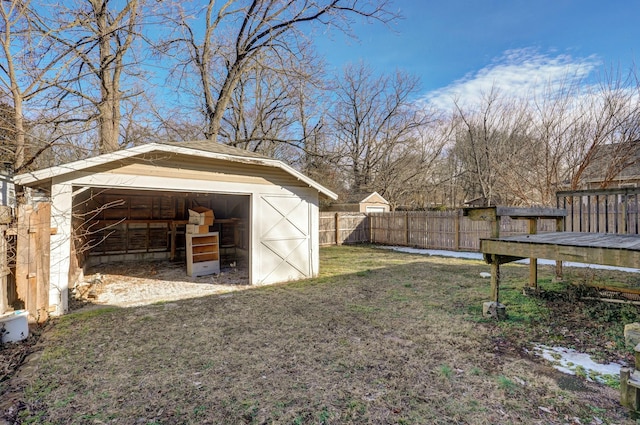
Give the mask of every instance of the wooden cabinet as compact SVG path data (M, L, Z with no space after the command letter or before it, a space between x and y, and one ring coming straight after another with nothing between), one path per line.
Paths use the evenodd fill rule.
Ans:
M186 245L187 275L194 277L220 273L219 240L219 232L208 232L210 233L192 234L186 234Z

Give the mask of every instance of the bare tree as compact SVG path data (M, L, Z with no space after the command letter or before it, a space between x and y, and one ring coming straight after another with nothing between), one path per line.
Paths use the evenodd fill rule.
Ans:
M441 117L437 117L434 112L425 111L425 122L414 129L412 139L407 144L403 144L393 151L389 153L382 166L383 172L379 174L377 187L394 209L401 206L413 209L422 209L442 203L436 201L433 195L442 183L439 178L438 172L443 159L442 155L447 146L451 142L454 129L451 123Z
M34 127L41 106L35 106L36 102L42 100L45 92L57 83L65 73L68 50L54 51L50 48L52 40L49 33L41 31L42 17L36 12L43 6L30 1L7 0L0 2L0 43L2 47L0 57L0 92L7 98L11 119L3 120L3 124L9 128L3 129L11 134L11 139L5 146L11 145L10 158L17 172L34 161L36 157L52 144L55 139L50 138L35 142L31 153L27 153L28 126ZM27 104L31 105L28 125L27 112Z
M99 145L98 150L102 153L114 151L120 148L120 134L122 122L122 102L139 94L132 84L122 81L125 75L141 71L135 67L138 61L132 50L135 41L140 39L139 27L142 22L143 0L126 0L119 9L110 0L77 0L72 4L57 5L57 19L46 24L45 30L50 31L61 49L70 49L74 55L71 64L74 70L65 81L61 81L56 85L64 92L56 100L59 106L68 96L76 100L80 114L68 120L97 121ZM95 109L93 113L87 114L85 104ZM54 31L55 26L62 29Z
M260 152L273 156L277 156L278 150L286 147L286 145L295 143L291 128L295 120L292 112L294 108L296 82L286 74L273 71L267 67L259 65L248 70L239 79L238 84L230 100L230 107L223 117L219 139L231 145L256 152Z
M529 146L528 137L530 118L527 109L518 105L516 99L501 99L495 86L490 92L484 95L480 105L476 110L469 106L465 108L456 101L457 117L460 125L453 153L462 164L464 175L465 189L468 197L473 198L480 197L487 206L498 202L508 203L513 201L513 193L507 189L508 176L518 175L517 166L524 170L527 165L521 161L528 157L524 154Z
M389 182L393 168L404 157L403 152L414 152L415 144L419 138L419 129L429 121L429 116L412 102L412 96L417 95L418 79L399 71L391 76L376 76L370 68L363 64L347 66L342 77L337 81L334 105L330 115L335 141L335 154L341 157L343 166L349 170L348 174L351 190L358 192L372 191L378 189L377 185ZM387 174L385 178L380 177Z
M575 108L575 99L579 97L580 91L580 82L570 75L560 84L555 86L548 85L541 93L535 93L529 105L532 117L532 125L529 140L529 173L518 181L519 185L528 187L530 191L534 192L530 197L531 203L550 206L555 205L555 192L567 178L567 157L572 149L575 134L573 130L580 118L582 111ZM526 189L520 189L521 193Z
M186 6L179 6L167 18L173 20L175 25L182 30L182 35L166 42L162 49L167 52L184 49L189 53L179 64L180 76L193 67L198 74L201 87L203 109L207 124L205 135L208 139L217 140L225 112L232 102L233 94L245 74L250 70L266 66L272 70L283 72L288 61L278 61L279 57L299 57L307 44L303 29L310 29L312 24L337 27L348 32L349 16L360 16L386 22L395 17L386 10L387 0L372 1L366 0L293 0L286 2L278 0L228 0L221 4L214 0L210 0L205 8L195 12L186 10ZM260 62L265 56L272 60L266 65ZM196 27L204 29L196 32Z
M583 186L584 181L595 171L600 186L606 187L623 171L635 161L636 144L640 141L640 86L634 72L623 77L619 74L607 75L599 86L591 88L578 99L580 113L574 121L570 146L567 150L567 164L569 186L573 189Z

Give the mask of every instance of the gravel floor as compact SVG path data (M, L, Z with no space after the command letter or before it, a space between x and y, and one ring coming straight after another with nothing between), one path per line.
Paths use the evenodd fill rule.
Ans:
M75 297L83 304L112 305L122 307L139 306L159 302L199 297L244 289L248 288L248 270L244 267L223 267L220 274L197 277L191 277L186 274L186 267L181 263L174 263L167 261L153 261L155 262L105 264L94 267L87 271L83 281L74 291Z

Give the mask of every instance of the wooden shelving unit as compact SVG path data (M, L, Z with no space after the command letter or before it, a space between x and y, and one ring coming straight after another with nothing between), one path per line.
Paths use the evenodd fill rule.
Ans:
M192 234L186 234L186 248L187 270L188 275L194 277L220 273L219 236L219 232L208 232L210 233Z

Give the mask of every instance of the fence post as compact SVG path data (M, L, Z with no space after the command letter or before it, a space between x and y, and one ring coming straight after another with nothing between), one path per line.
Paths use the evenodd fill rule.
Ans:
M537 288L537 265L538 263L537 258L529 258L529 288ZM537 218L529 218L528 228L529 234L537 234L538 228Z
M627 199L626 194L622 196L621 213L621 233L623 234L627 234L628 225L627 204Z
M339 214L337 211L335 214L335 243L336 245L340 245L339 238L340 233L339 228Z
M410 235L409 216L409 211L405 212L405 246L409 246Z
M454 247L456 251L459 251L460 249L460 217L461 210L456 210L456 213L454 217Z

